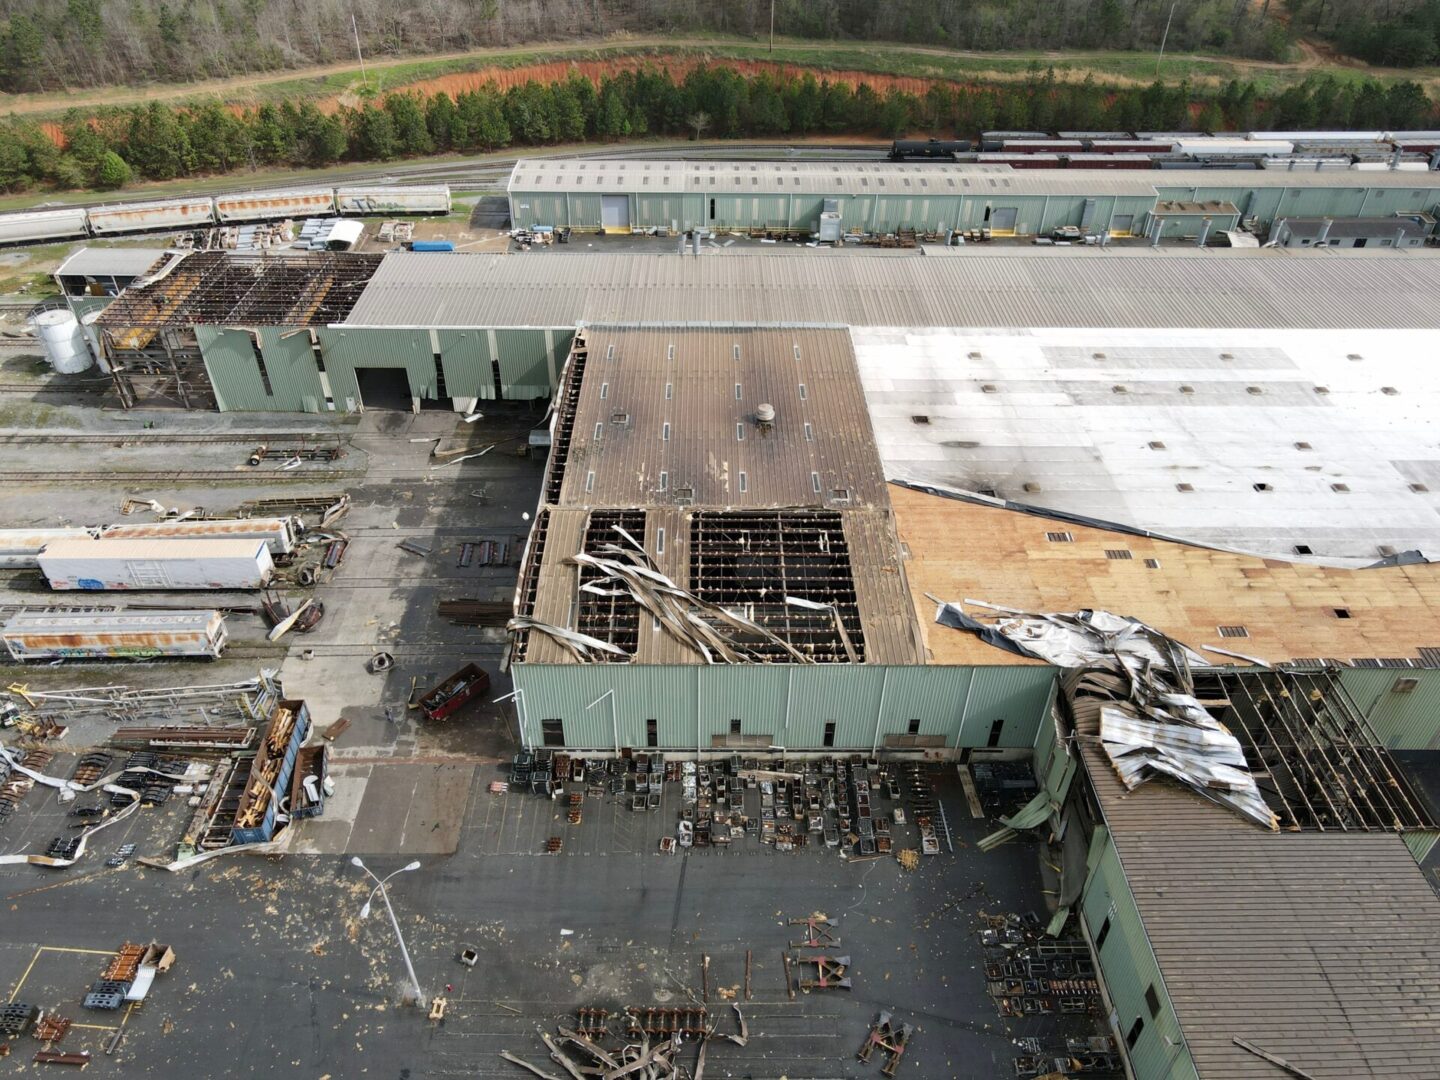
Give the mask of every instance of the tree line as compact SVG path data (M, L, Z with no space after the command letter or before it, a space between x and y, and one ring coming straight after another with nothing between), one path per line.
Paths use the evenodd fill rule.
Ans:
M1400 67L1430 66L1440 61L1440 0L1288 0L1294 26L1301 32L1310 32L1328 37L1345 53L1376 64Z
M0 0L0 90L14 92L235 77L305 66L355 60L357 44L367 58L392 58L483 47L569 40L593 34L715 34L763 39L770 31L771 0L402 0ZM773 7L777 34L806 39L909 42L973 50L1083 47L1154 50L1168 25L1168 48L1280 59L1288 49L1286 25L1269 12L1269 0L1185 0L1173 14L1170 0L779 0Z
M0 125L0 188L12 192L34 188L114 190L138 179L159 181L277 167L322 167L344 162L376 162L448 152L472 153L585 141L617 141L645 136L728 138L855 134L890 137L921 132L940 137L972 137L981 130L1245 130L1255 128L1418 128L1435 124L1436 105L1417 83L1342 82L1317 76L1267 101L1252 83L1231 82L1215 94L1200 95L1187 83L1132 88L1058 79L1054 71L1033 68L1021 83L988 86L934 83L922 96L804 75L745 74L724 65L694 69L678 82L662 69L648 68L607 77L597 84L577 74L549 85L533 81L505 90L489 85L459 95L396 93L327 114L310 102L285 101L237 111L215 103L191 107L156 104L67 114L60 126L63 144L38 124L14 117Z

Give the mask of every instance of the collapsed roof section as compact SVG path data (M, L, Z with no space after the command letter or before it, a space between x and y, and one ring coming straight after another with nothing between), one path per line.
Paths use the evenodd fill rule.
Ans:
M924 663L918 622L906 595L893 519L846 331L830 328L742 329L588 328L577 335L558 392L540 510L530 538L517 595L513 660L540 663Z
M315 326L344 321L381 262L382 255L328 252L270 252L248 255L217 251L175 253L145 278L136 280L103 313L96 323L118 349L142 349L160 330L206 324L256 326Z

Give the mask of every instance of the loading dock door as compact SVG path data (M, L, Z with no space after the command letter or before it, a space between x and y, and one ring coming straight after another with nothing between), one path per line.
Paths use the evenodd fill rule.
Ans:
M1126 237L1132 235L1134 216L1129 214L1116 214L1111 217L1109 231L1111 236Z
M630 227L629 198L625 195L602 195L602 229L606 232L616 232L629 233Z
M384 409L410 412L413 408L407 369L400 367L356 368L356 376L362 407L366 409Z
M990 224L992 235L1014 235L1018 213L1018 209L1001 207L992 209Z

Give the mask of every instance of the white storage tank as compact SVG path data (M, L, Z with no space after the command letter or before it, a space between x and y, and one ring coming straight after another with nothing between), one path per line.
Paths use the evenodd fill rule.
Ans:
M211 589L246 590L263 588L273 574L273 562L265 541L232 539L80 539L59 541L46 546L37 562L54 590L192 590Z
M80 320L82 332L93 359L100 372L108 374L110 370L101 345L99 332L94 325L103 313L103 308L84 313Z
M93 364L93 357L78 318L68 308L47 310L32 317L31 323L39 339L47 359L58 374L72 374L87 370Z

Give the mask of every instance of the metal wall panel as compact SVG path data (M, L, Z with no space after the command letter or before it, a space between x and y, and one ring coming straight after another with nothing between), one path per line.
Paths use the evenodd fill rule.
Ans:
M1437 840L1440 840L1440 831L1432 830L1416 830L1403 833L1401 838L1418 863L1423 863L1434 847Z
M221 411L299 411L316 412L325 410L324 395L307 330L290 327L266 327L253 331L213 326L197 326L197 339ZM270 387L267 395L254 350L257 334Z
M351 401L358 406L361 402L356 368L402 368L406 370L412 397L435 399L437 382L433 351L428 332L416 330L354 329L347 330L317 329L322 345L326 368L337 409L346 412Z
M794 750L824 750L826 724L835 723L834 749L869 751L887 735L906 735L911 719L919 719L921 735L944 735L946 747L987 746L994 719L1004 718L1000 748L1032 748L1053 680L1053 669L1036 665L1019 667L724 665L521 664L511 669L516 686L522 690L535 739L541 718L564 719L568 744L577 748L614 748L609 705L584 707L614 688L622 746L644 746L646 719L657 719L662 747L674 750L708 749L712 735L728 735L732 718L740 720L742 735L773 735L776 744Z
M487 334L482 330L436 331L436 341L439 345L447 395L453 398L470 397L488 400L495 398L493 372Z
M552 370L553 358L547 349L544 330L498 330L493 333L497 348L503 396L507 400L519 400L549 396L553 389Z
M1137 1018L1143 1018L1144 1028L1129 1055L1136 1080L1198 1080L1198 1074L1184 1043L1180 1027L1117 854L1107 830L1098 826L1091 844L1088 877L1081 903L1082 916L1092 944L1098 939L1108 919L1109 927L1102 946L1096 950L1105 982L1117 1016L1119 1037L1123 1039ZM1161 1005L1158 1017L1152 1017L1144 993L1152 986Z
M1340 681L1386 746L1393 749L1440 749L1440 669L1385 669L1341 668ZM1408 692L1395 692L1396 684L1409 679L1415 679L1415 688Z

